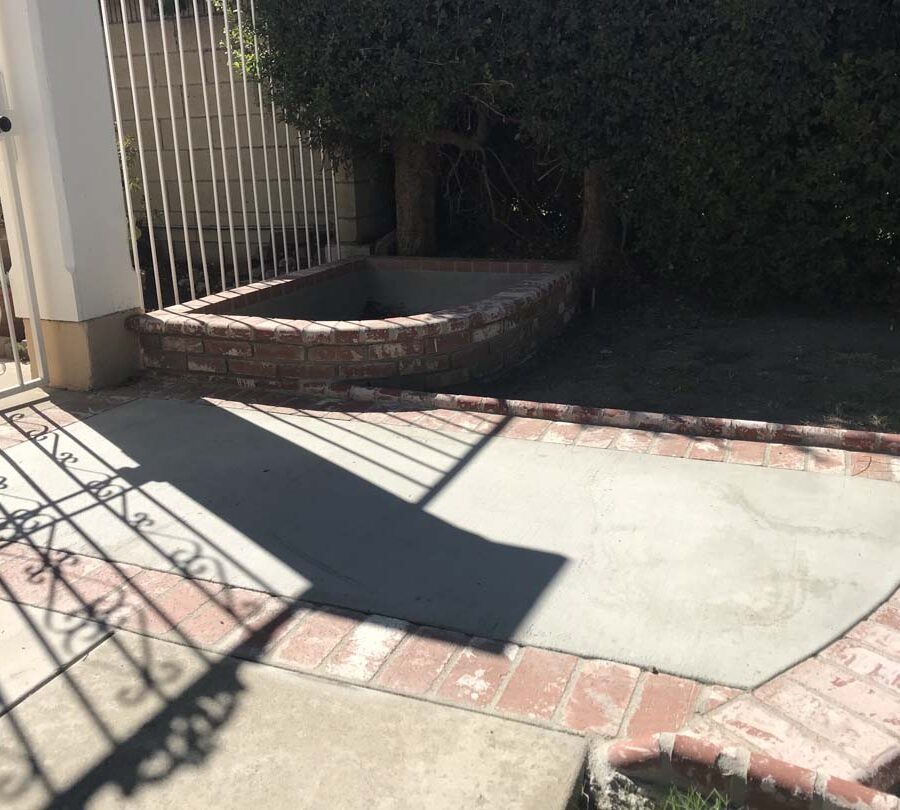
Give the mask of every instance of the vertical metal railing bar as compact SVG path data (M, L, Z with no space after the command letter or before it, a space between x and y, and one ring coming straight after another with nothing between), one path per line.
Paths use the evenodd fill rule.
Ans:
M321 245L319 229L318 207L316 183L316 174L314 164L314 153L311 144L308 149L310 172L310 179L312 195L314 222L317 256L317 263L322 264Z
M132 200L130 174L128 168L124 130L122 122L121 107L118 96L117 76L115 68L109 25L107 1L103 0L100 4L104 41L106 50L117 137L125 200L126 204L127 224L132 255L133 265L140 296L141 306L144 307L144 295L137 244L136 227Z
M293 150L291 144L290 128L288 124L284 124L285 141L287 152L288 177L291 206L291 214L295 252L295 270L299 270L300 266L300 254L298 232L298 227L295 192L295 177L293 167Z
M304 150L302 137L299 131L297 132L298 148L298 160L300 168L301 182L301 188L303 196L303 207L304 229L307 258L307 268L312 266L309 230L307 195L305 172Z
M265 181L272 252L273 266L273 274L277 275L278 261L275 233L274 214L272 203L271 183L266 132L266 119L261 78L257 76L257 90L261 139L263 156ZM251 24L253 31L253 46L254 64L258 72L259 64L258 36L256 32L256 23L255 0L250 0ZM262 277L265 278L264 265Z
M10 292L8 286L7 270L3 256L4 251L0 250L0 288L2 288L2 296L4 308L4 314L7 325L11 352L13 357L18 385L23 385L24 379L18 349L18 344L15 332L15 326ZM2 207L0 207L0 221L2 221Z
M265 278L265 260L259 209L257 182L253 149L251 114L247 76L246 53L240 0L235 3L236 19L241 57L241 68L249 155L253 198L261 276ZM249 272L251 283L253 280L253 273L252 262L250 262Z
M331 248L331 236L329 223L328 202L325 162L325 156L324 149L320 149L321 173L323 201L323 215L325 224L326 240L326 261L332 261Z
M4 174L5 186L11 197L4 201L4 214L10 251L11 266L18 264L19 279L24 292L28 318L31 325L29 353L32 366L31 381L23 383L17 347L12 345L20 388L26 385L30 387L46 381L46 355L36 290L33 280L34 276L28 235L25 225L24 207L14 170L15 162L14 142L8 138L0 139L0 172ZM2 96L2 82L0 82L0 106L4 105L5 100ZM5 269L0 268L3 279L0 286L5 287ZM11 314L11 306L6 312L8 319Z
M192 0L194 10L196 43L198 54L207 138L209 149L210 174L211 178L219 263L222 290L227 289L220 205L216 170L215 145L211 119L207 85L207 78L204 51L202 42L200 16L198 0ZM215 45L212 36L212 13L209 14L213 64L215 68ZM216 74L216 93L218 98L218 78Z
M285 267L285 272L289 272L288 249L288 242L285 211L282 174L278 138L278 125L274 103L271 103L271 110L273 137L273 144L275 152L276 168L276 175L278 194L278 200L280 213L283 254L283 258ZM277 275L278 266L276 264L275 270Z
M290 126L254 73L265 44L265 32L257 32L256 0L155 0L108 0L101 7L126 202L132 258L140 278L141 241L134 225L137 216L144 217L133 183L140 172L156 294L160 307L173 303L161 283L161 265L167 248L175 304L181 303L183 289L178 286L186 254L191 297L200 290L195 263L201 264L206 292L212 292L213 283L227 290L233 284L226 260L230 249L234 287L266 277L270 260L274 276L301 265L300 233L303 228L307 267L341 257L339 211L335 163L309 134ZM117 71L123 73L114 55L115 31L110 28L114 4L127 23L122 23L128 61L128 77L136 127L139 168L130 161L125 146L129 139L126 101L119 94ZM133 36L142 38L150 102L142 121L136 77L142 55L133 48ZM153 198L148 171L148 151L157 153L153 183L159 178L162 206ZM213 194L207 196L203 168L208 157ZM158 20L162 47L151 55L151 43ZM161 117L168 101L172 147ZM224 88L218 57L227 59L228 87ZM198 67L202 96L202 125L199 100L194 94ZM166 248L153 237L163 220ZM184 236L184 253L176 264L176 249L181 232ZM185 27L182 16L197 26L193 37ZM177 65L172 66L175 45L166 35L177 36ZM198 65L194 65L190 49L196 39ZM142 125L152 125L152 144L148 141ZM238 100L243 102L246 121L240 122ZM224 44L214 19L224 22ZM237 169L230 165L232 143L237 159ZM174 166L167 164L169 147L174 149ZM241 225L246 253L246 265L240 245ZM192 105L197 118L197 133L192 128ZM140 35L130 31L129 25L140 24ZM205 46L212 58L212 70L206 62ZM232 123L227 121L230 92ZM205 15L207 34L199 28ZM158 97L164 79L166 95ZM210 91L208 82L214 82L215 98ZM175 84L180 74L181 96ZM252 204L246 189L252 184ZM194 238L200 241L199 260ZM217 250L219 273L214 273ZM255 94L249 82L258 81ZM161 59L166 75L159 74Z
M342 256L340 237L339 216L338 206L336 196L335 166L332 160L330 169L331 177L332 199L334 214L334 222L336 249L336 259L340 260Z
M184 182L181 161L180 147L169 59L169 52L166 35L166 24L163 4L163 0L157 0L159 13L159 28L162 42L167 94L168 100L175 161L182 229L185 246L185 252L188 269L188 275L189 287L192 299L197 298L196 293L192 253L188 228L188 214L184 191Z
M196 164L194 154L194 142L193 138L187 74L184 53L184 40L182 22L181 0L176 0L176 11L175 15L178 44L179 66L182 84L182 98L188 149L188 156L197 228L202 270L206 295L211 292L204 231L198 189ZM199 27L199 18L195 18L195 29ZM184 218L185 225L187 228L187 216L185 211Z
M243 168L237 109L237 104L234 77L234 66L230 27L228 19L228 2L222 2L222 7L224 19L224 36L228 63L227 67L232 107L232 119L235 142L239 192L241 204L243 229L248 272L252 281L252 261ZM240 286L239 266L235 255L234 266L235 286ZM221 119L220 117L220 131L222 135L223 149L222 153L223 169L227 166L227 158L224 148L224 138ZM233 230L232 232L232 248L236 251ZM226 179L226 193L229 198L228 184ZM230 203L228 216L232 216Z
M164 221L174 298L176 303L180 303L180 295L178 287L171 227L171 220L168 199L168 194L162 158L161 137L155 99L155 79L150 52L145 5L143 0L139 2L140 12L140 18L148 85L157 164L161 188L161 194ZM134 107L138 132L141 124L137 118L137 107ZM160 307L165 306L160 295ZM145 188L147 184L147 177L145 173ZM149 202L147 212L149 218ZM151 245L153 241L151 233Z
M135 123L141 179L151 254L151 262L158 307L164 306L162 298L159 266L154 234L152 211L150 204L149 188L143 137L141 127L140 114L134 70L133 54L128 22L122 26L128 64L129 79ZM124 0L120 0L122 13L125 14ZM151 94L152 88L148 88Z

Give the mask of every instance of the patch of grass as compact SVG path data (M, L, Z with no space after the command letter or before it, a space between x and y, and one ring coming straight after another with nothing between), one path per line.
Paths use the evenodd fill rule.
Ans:
M673 786L670 791L661 810L731 810L725 798L715 791L706 795L700 793L693 787L686 791Z

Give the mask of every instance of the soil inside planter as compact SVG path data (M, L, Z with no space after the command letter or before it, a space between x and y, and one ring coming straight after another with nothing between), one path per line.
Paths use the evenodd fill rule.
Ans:
M627 409L900 432L900 334L888 317L810 317L794 314L773 314L750 317L712 315L688 302L659 297L615 311L600 311L580 318L531 360L494 381L457 386L454 392Z
M358 320L405 316L438 311L479 301L511 288L534 276L530 274L512 274L488 272L464 272L368 268L329 279L320 284L237 309L233 314L304 320Z

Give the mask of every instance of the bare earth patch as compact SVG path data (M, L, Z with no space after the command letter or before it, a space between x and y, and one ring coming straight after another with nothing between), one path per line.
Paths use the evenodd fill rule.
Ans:
M498 379L470 385L462 392L494 396L637 410L900 432L900 332L888 317L812 317L790 314L750 316L711 315L684 302L657 300L580 318L530 361Z

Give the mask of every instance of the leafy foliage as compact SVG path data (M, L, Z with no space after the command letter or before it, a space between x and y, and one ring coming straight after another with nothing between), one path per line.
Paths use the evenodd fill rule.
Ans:
M726 799L722 795L715 791L707 795L701 793L692 787L685 791L674 787L669 791L661 810L730 810Z
M449 132L471 137L489 115L501 133L477 144L481 162L461 167L454 153L444 160L445 235L480 231L505 249L543 244L556 233L570 244L578 209L553 191L564 172L577 183L586 165L601 161L622 221L621 240L653 274L736 308L787 300L821 306L900 301L900 1L891 0L463 0L256 0L256 30L261 34L258 70L288 119L333 153L349 153L359 142L387 146L399 138L454 144Z
M601 159L611 165L616 197L626 222L633 225L634 246L648 257L656 271L685 286L737 306L769 299L821 304L853 300L882 304L900 282L900 79L900 11L893 0L835 0L815 4L800 0L717 0L624 2L620 0L561 0L552 6L537 2L521 36L527 49L520 95L526 127L536 140L555 145L573 169Z
M289 119L327 149L338 153L359 142L387 143L397 137L436 141L441 130L469 131L474 128L474 113L495 110L506 85L494 72L497 33L501 21L503 0L358 0L256 0L257 30L263 33L259 67L277 105L286 110Z

